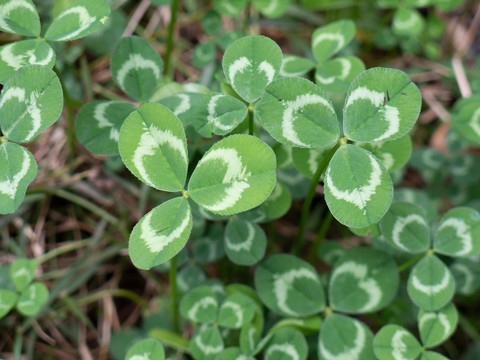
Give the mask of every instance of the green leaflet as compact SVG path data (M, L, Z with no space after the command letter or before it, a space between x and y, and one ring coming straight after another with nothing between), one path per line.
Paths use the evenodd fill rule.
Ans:
M205 273L203 269L197 265L189 264L181 269L177 274L177 282L178 288L180 293L186 293L196 287L205 283L207 278Z
M480 107L479 103L480 99L480 95L473 95L472 97L460 100L455 104L451 122L454 130L464 139L473 144L480 144Z
M26 190L28 186L35 178L38 171L37 164L34 159L32 154L23 147L15 143L7 142L0 145L0 214L7 214L15 212L20 206L25 196Z
M235 217L226 225L224 240L224 247L228 258L235 264L247 266L257 263L265 254L267 240L265 233L261 227L257 224Z
M455 289L455 283L453 277L445 264L434 255L428 255L419 262L414 267L409 276L407 287L408 294L411 300L420 308L427 311L434 311L439 309L446 305L453 297Z
M375 336L373 343L375 354L379 360L396 360L400 359L405 360L415 360L421 354L421 346L417 340L409 331L402 327L397 325L386 325Z
M209 286L199 286L186 294L182 299L180 306L180 312L183 317L195 323L214 323L217 317L218 303L217 296Z
M18 297L17 293L13 291L5 289L0 289L0 319L1 319L10 312L10 311L15 305L17 303Z
M31 283L34 278L35 271L37 270L38 265L36 261L32 259L27 259L19 258L21 259L16 259L10 268L10 276L15 287L17 291L21 292Z
M161 360L165 359L164 350L161 342L155 339L143 339L143 340L136 342L129 350L124 360Z
M327 91L339 93L343 93L347 91L350 84L361 72L365 70L365 65L360 59L354 56L349 56L347 57L340 57L329 61L317 67L315 74L315 82L320 86Z
M195 47L192 61L195 67L199 68L203 68L211 63L215 60L216 53L216 49L214 41L208 41L199 44Z
M346 98L343 112L344 118L344 132L348 139L356 141L372 142L394 140L404 135L412 128L418 117L421 105L421 95L416 85L411 82L408 76L400 70L384 68L372 68L361 73L351 84Z
M348 251L337 261L331 275L329 287L329 298L332 308L343 312L352 313L368 313L376 311L388 305L396 295L399 282L399 277L396 264L390 256L378 250L367 248L356 248Z
M133 36L124 38L120 41L112 55L111 60L111 69L113 78L117 85L128 95L137 101L142 102L146 102L150 100L159 86L162 75L163 61L159 55L155 50L147 41L139 37Z
M159 104L143 104L126 118L120 132L119 149L123 161L129 170L144 183L157 189L167 191L179 191L183 189L186 179L188 163L186 138L182 124L176 116L167 108Z
M458 257L469 256L475 255L480 253L480 215L476 210L465 207L457 207L447 212L442 219L437 229L434 241L434 247L435 251L441 254Z
M0 47L0 83L5 84L9 77L22 67L28 65L42 65L51 68L54 66L56 57L54 52L47 42L37 39L27 40L17 41Z
M290 4L290 0L252 0L252 3L262 15L270 18L274 18L282 16L286 11Z
M346 251L344 247L340 243L332 241L328 241L322 243L318 250L317 256L321 258L325 263L333 267L339 259L344 255Z
M449 360L448 358L438 353L428 351L423 353L421 358L419 359L422 360Z
M30 142L40 133L57 121L61 114L63 107L63 97L62 88L59 80L56 74L46 66L36 65L32 65L23 67L14 73L5 84L4 88L0 97L0 125L3 133L11 141L22 143Z
M264 351L264 360L306 360L308 353L308 346L304 335L298 330L291 328L284 328L275 332Z
M391 178L380 161L369 152L357 146L346 144L338 149L331 160L325 174L325 198L328 206L334 217L341 223L354 228L366 227L379 221L388 209L392 201L393 191Z
M245 354L253 354L260 340L260 334L255 325L251 324L246 324L241 328L239 342L241 350Z
M224 225L214 224L209 229L208 233L201 237L197 237L193 236L193 240L191 246L193 254L194 259L200 264L206 264L214 262L220 260L224 255L223 239L224 235Z
M239 15L243 10L247 4L247 0L213 0L213 5L214 7L220 14L229 16L233 17Z
M407 134L395 140L382 142L370 143L357 143L355 144L369 151L379 159L380 159L388 172L391 173L401 168L406 165L412 153L412 142L409 135Z
M320 164L325 158L333 146L325 146L325 147L309 149L299 148L292 148L292 155L293 161L295 168L307 178L312 179L318 168Z
M212 133L219 135L226 135L236 128L247 116L248 110L245 104L237 98L224 94L213 92L204 96L196 104L191 116L193 124L198 133L204 137L211 137Z
M332 104L323 90L308 80L300 78L284 78L273 82L266 88L265 93L255 110L259 120L266 129L276 140L285 145L309 148L315 148L334 144L339 139L339 127L337 117Z
M214 359L217 360L256 360L253 358L249 357L242 353L242 351L238 348L228 348L224 350Z
M12 33L24 36L31 36L35 37L40 35L40 21L39 16L34 4L31 0L0 0L0 29L5 32Z
M228 47L224 54L222 63L224 72L227 79L237 93L248 102L254 102L262 95L265 89L275 78L279 72L282 61L282 52L278 45L272 40L263 36L247 36L237 40Z
M134 265L138 268L147 270L170 259L178 253L185 245L189 237L192 227L192 218L189 203L184 197L178 197L163 203L152 210L141 219L135 226L130 236L129 245L129 255Z
M283 57L282 65L280 70L279 75L283 77L298 77L304 75L310 71L315 67L315 63L308 59L293 55L288 55L284 54Z
M201 21L203 31L207 34L213 36L217 34L220 30L222 26L222 20L220 15L217 11L213 10L208 10L203 17Z
M291 194L289 190L285 185L278 181L274 189L270 195L261 206L263 212L268 220L272 220L280 218L287 213L290 208L292 202L292 198Z
M409 37L413 37L418 36L423 32L425 25L425 21L421 14L417 10L409 8L400 8L395 11L392 26L393 33L399 36Z
M418 315L418 325L421 339L424 346L428 348L431 348L441 344L447 340L455 331L458 321L458 314L454 305L451 303L445 307L435 312L428 312L421 309Z
M94 101L86 104L81 108L77 115L75 126L76 135L81 143L90 151L99 155L113 155L118 154L118 144L121 126L128 115L136 109L135 105L113 101Z
M160 100L159 103L165 106L171 110L181 121L184 126L190 124L194 115L196 106L205 95L203 94L191 92L182 92L169 96Z
M340 20L319 28L315 30L312 36L311 42L314 58L319 62L323 62L344 48L353 38L355 34L355 24L349 20Z
M255 287L259 296L264 304L273 311L279 314L287 316L306 316L314 314L324 309L325 305L325 297L322 284L320 279L314 268L306 262L291 255L280 254L271 256L261 262L255 272Z
M128 24L128 16L122 11L122 7L114 9L102 28L86 36L82 41L85 45L88 51L98 56L110 56L113 52L116 46L121 39L124 32Z
M240 328L246 324L251 322L254 316L255 312L255 305L253 301L247 296L240 293L236 293L229 296L224 300L220 307L218 314L218 324L224 327L236 329Z
M18 300L16 307L18 311L22 314L26 316L31 316L36 314L40 311L47 301L49 294L48 290L45 285L41 283L35 282L23 291Z
M217 142L206 152L191 175L188 192L192 200L209 211L222 215L230 215L251 209L261 204L270 194L275 186L276 178L276 165L275 156L272 149L258 138L248 135L232 135Z
M466 154L462 154L452 159L449 165L449 172L453 177L455 182L461 184L474 183L479 180L480 176L480 159L475 155Z
M423 209L418 206L411 203L401 202L395 202L390 208L380 222L381 233L390 244L399 250L410 253L420 253L426 251L430 245L430 228L424 213Z
M444 176L444 169L446 165L447 160L443 154L432 148L428 147L424 147L420 148L413 149L411 160L410 158L410 166L415 169L419 171L424 179L429 183L437 181Z
M48 28L45 34L45 38L50 41L68 41L81 38L101 28L110 15L110 7L106 1L102 0L79 0L74 2L54 19Z
M374 358L372 345L373 335L370 329L363 323L355 319L342 315L333 313L327 316L323 322L320 332L318 351L320 358L326 360L369 360Z
M456 287L455 288L456 292L463 295L471 295L480 288L480 264L476 262L471 258L459 258L454 261L450 266L450 270L454 278Z
M223 340L219 330L216 326L209 325L204 327L199 328L190 342L190 351L195 360L213 360L217 355L223 351L224 347Z

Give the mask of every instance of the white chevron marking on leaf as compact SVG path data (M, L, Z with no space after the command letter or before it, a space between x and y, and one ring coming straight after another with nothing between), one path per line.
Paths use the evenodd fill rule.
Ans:
M247 172L247 167L243 165L242 160L237 151L231 148L219 148L211 151L202 158L198 164L197 167L208 161L220 160L227 166L227 170L223 179L222 183L226 184L230 183L231 185L225 189L225 194L221 200L217 200L213 205L203 205L208 211L219 211L227 209L235 205L242 196L243 191L251 186L245 181L251 176L251 172Z
M252 66L251 62L245 57L241 57L233 62L233 64L229 67L228 72L230 83L234 84L235 75L236 77L237 73L242 73L247 67Z
M140 237L145 241L145 244L151 253L157 253L161 251L168 245L180 237L187 227L189 223L190 219L190 215L188 210L183 214L183 219L179 226L167 235L159 234L158 229L154 229L151 225L151 218L153 214L152 212L148 213L143 220L141 226L141 233Z
M233 251L238 252L242 250L246 251L250 251L252 247L255 233L254 230L253 226L251 223L247 222L246 224L248 232L248 234L245 240L241 242L237 243L233 243L229 237L227 236L225 237L226 247Z
M334 354L327 349L327 345L323 342L323 338L320 342L321 355L323 356L324 360L354 360L358 359L363 350L365 346L366 340L366 333L364 328L356 321L354 323L357 332L356 336L354 340L354 345L352 348L344 349L344 351L336 354Z
M53 58L54 54L53 50L49 47L46 57L40 60L36 56L34 50L30 50L23 54L15 55L12 50L13 50L16 44L11 44L6 46L1 50L0 55L1 59L10 67L16 70L25 65L30 64L44 65L44 66L48 65Z
M425 313L419 320L419 328L422 328L426 322L438 319L443 328L443 337L446 337L452 329L451 325L450 324L446 315L442 313Z
M213 96L210 100L207 107L208 111L207 120L208 123L213 125L216 128L226 131L233 129L234 125L235 124L229 125L223 125L218 116L216 116L216 106L218 102L221 98L226 97L226 95L220 94Z
M451 269L460 273L464 276L464 284L460 288L460 284L456 283L456 290L462 293L463 294L471 294L475 289L474 284L475 286L475 278L472 272L472 269L464 264L460 263L454 263L451 267Z
M160 69L154 61L150 59L145 59L142 55L138 54L130 54L128 60L124 63L120 69L117 74L117 80L123 89L125 87L125 83L126 77L129 72L134 69L136 70L141 69L151 69L156 79L156 80L160 80Z
M358 280L358 287L364 291L368 298L363 307L357 310L360 312L366 312L370 311L376 307L381 301L383 295L381 290L376 281L372 278L367 278L368 269L366 265L356 263L352 261L344 263L338 267L334 269L334 271L331 280L333 284L337 277L344 274L348 274Z
M348 59L340 58L336 60L341 63L342 70L341 74L337 77L343 80L347 79L345 78L349 75L352 65L351 67L351 63Z
M383 164L387 171L389 171L393 166L395 162L394 157L389 153L382 153L381 155L381 159Z
M314 48L321 42L326 40L329 41L336 41L337 45L334 51L335 52L342 48L345 42L345 39L343 35L339 33L321 33L315 37L312 47Z
M374 157L370 154L368 154L371 164L372 170L367 185L361 186L352 190L341 190L336 187L334 182L331 177L330 172L331 167L329 167L325 176L325 182L332 194L337 199L346 201L356 206L366 214L365 208L367 203L375 193L376 188L381 184L381 169Z
M31 165L31 159L25 151L23 155L22 165L20 171L16 174L15 174L11 180L8 179L4 181L0 181L0 192L6 195L13 200L17 191L19 185L21 181L27 173Z
M294 281L298 279L309 279L318 282L318 279L315 273L310 270L305 268L295 269L291 270L279 275L274 279L273 288L274 293L278 301L277 305L280 310L287 314L294 316L298 315L298 313L294 311L287 305L287 301L288 293L292 289Z
M451 227L454 228L456 235L460 240L463 246L463 248L454 253L457 256L462 256L466 255L471 252L473 248L473 244L469 226L461 219L455 218L449 218L442 223L438 229L440 231L447 227Z
M275 70L273 66L268 62L265 60L261 62L259 66L259 70L265 73L266 78L267 76L268 83L272 82L275 76Z
M395 134L399 131L400 125L400 121L399 112L398 108L389 105L385 105L384 108L379 109L379 112L384 115L384 120L388 122L388 127L386 131L378 137L371 141L382 141Z
M300 76L304 74L304 71L300 71L295 73L289 72L288 72L285 70L288 63L289 63L295 60L295 58L293 57L289 57L285 56L283 59L281 68L279 74L283 77L295 77Z
M403 330L397 330L393 336L392 339L392 356L393 356L395 360L408 360L402 355L408 350L406 345L403 343L402 338L405 336L409 337L407 336L411 335L407 332Z
M210 296L208 296L201 299L192 306L192 308L188 311L188 315L189 319L194 320L192 321L198 322L197 315L198 311L201 309L205 311L209 306L213 306L215 307L218 305L216 299Z
M7 22L6 20L12 11L17 9L22 8L30 10L34 13L36 13L36 9L30 2L23 0L12 0L0 6L0 26L9 31L13 32L13 30Z
M275 11L279 5L278 0L270 0L269 5L263 9L263 13L267 15L270 15L275 12Z
M274 344L270 346L269 347L266 352L265 357L266 360L272 359L276 359L276 357L271 357L273 352L280 352L281 355L287 355L290 359L295 360L299 360L300 358L298 351L297 351L293 345L286 343L284 344Z
M35 300L36 291L36 287L34 286L30 286L27 291L28 297L26 300L20 301L18 302L18 306L22 307L31 306L35 305L34 298Z
M435 285L427 285L423 284L419 278L415 275L412 276L412 284L414 288L421 292L425 294L431 295L436 294L446 289L450 283L450 279L448 270L445 270L444 276L443 277L440 283Z
M113 123L110 122L106 117L106 109L109 107L110 103L106 102L108 103L102 103L97 105L94 110L94 117L98 122L98 127L101 128L111 128L109 138L115 141L119 141L119 131L113 127Z
M222 309L228 308L232 309L234 315L236 316L237 320L233 327L237 328L242 325L244 313L243 310L239 304L231 301L227 301L222 304Z
M177 116L186 112L191 109L190 98L188 95L184 94L177 94L176 97L180 98L181 102L179 104L175 109L173 112Z
M470 126L479 137L480 135L480 108L478 108L474 113L472 116L471 120L469 123Z
M306 106L311 105L317 104L321 104L328 108L333 114L334 112L333 106L325 99L321 96L310 93L306 94L298 95L295 100L283 101L283 103L286 107L283 114L282 123L282 135L289 141L297 145L302 146L308 146L308 145L299 140L297 132L293 129L294 122L296 119L294 112L301 110Z
M309 167L309 171L314 175L317 170L319 165L318 157L319 158L320 153L314 149L309 149L309 155L308 160L307 162Z
M315 76L316 80L320 82L325 85L327 85L333 83L335 80L335 76L326 77L326 78L321 76L317 73Z
M384 101L384 93L375 91L369 89L364 86L356 88L353 92L351 92L346 103L345 108L347 108L352 105L355 101L360 100L369 100L375 107L379 107Z
M134 356L129 358L128 360L151 360L150 357L150 353L145 353L142 355L134 355Z
M58 38L59 41L71 38L76 36L82 32L86 29L93 23L96 21L96 17L90 15L90 14L86 8L82 6L76 6L66 10L59 15L56 20L58 20L66 16L71 15L77 15L79 23L79 26L74 30L70 32L66 35L62 37Z
M411 13L408 19L403 19L401 20L397 17L394 21L394 26L399 29L408 29L415 26L418 22L419 18L412 13Z
M404 217L398 217L394 225L392 232L392 238L394 243L399 247L406 251L410 250L405 245L404 246L400 237L401 233L405 228L407 226L412 223L417 223L426 227L428 227L424 219L420 216L416 214L411 214Z
M208 355L220 353L223 349L224 348L223 344L221 344L216 346L205 344L204 344L200 333L200 335L195 337L195 343L202 352L204 355Z

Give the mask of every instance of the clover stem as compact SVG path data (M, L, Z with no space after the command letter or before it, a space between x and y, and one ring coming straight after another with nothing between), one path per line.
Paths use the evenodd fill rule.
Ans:
M251 13L251 6L250 1L245 9L245 15L242 28L244 34L247 35L248 35L249 25L250 27Z
M302 248L306 225L312 201L315 194L315 191L321 176L326 170L331 159L337 150L341 145L343 141L339 141L330 151L322 161L319 166L311 181L302 209L298 233L297 239L293 249L294 254L298 256L300 255Z
M169 70L171 54L173 46L173 37L175 28L178 6L179 0L172 0L171 9L171 18L168 30L167 41L167 45L165 54L164 59L164 65L163 74L166 75L168 74Z
M317 256L320 245L324 242L325 236L328 230L329 229L333 219L333 216L329 210L327 208L327 213L324 219L323 220L319 230L311 251L310 252L308 259L309 263L314 264L315 261Z
M480 342L480 333L477 329L475 325L471 323L469 319L460 313L459 314L459 324L462 329L470 338L476 342Z
M406 262L398 267L398 271L401 272L402 272L408 269L413 266L418 262L425 256L428 254L430 254L430 251L427 251L423 253Z
M176 277L177 277L177 254L171 259L170 266L169 278L170 284L172 305L173 323L174 332L179 333L180 329L179 322L179 316L178 297Z
M248 108L248 112L249 130L249 135L253 135L254 133L254 116L253 103L250 103L250 105Z

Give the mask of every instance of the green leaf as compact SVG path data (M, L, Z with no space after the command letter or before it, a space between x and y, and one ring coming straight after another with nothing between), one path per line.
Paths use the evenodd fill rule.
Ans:
M251 322L254 316L255 312L255 305L251 299L245 295L238 293L229 296L224 300L220 307L218 315L218 321L219 325L224 327L231 328L235 329L240 328L244 325Z
M480 107L479 103L480 99L480 95L474 95L467 99L463 99L455 104L454 110L451 121L453 129L463 138L473 144L480 144Z
M270 18L274 18L282 16L287 10L290 4L290 0L253 0L252 2L259 12L263 15Z
M310 149L300 148L292 148L292 155L293 161L295 168L307 178L312 179L314 175L317 171L321 162L322 162L331 150L333 146L327 146L323 147Z
M280 218L287 213L290 208L292 202L292 198L291 194L289 190L283 183L277 182L274 189L270 195L261 206L261 208L268 220L272 220Z
M256 360L253 358L249 357L242 353L241 349L234 347L236 348L228 348L222 351L215 359L216 360Z
M0 47L0 83L5 84L9 77L13 75L20 68L27 65L42 65L51 68L54 66L56 57L54 52L47 42L37 39L18 41Z
M325 263L331 266L334 266L340 258L344 255L346 251L343 245L337 242L331 241L326 241L321 244L318 250L318 254L317 256L321 258Z
M369 248L356 248L348 251L337 261L331 275L329 287L329 299L332 307L337 310L349 313L368 313L377 311L388 305L394 298L397 292L399 281L397 266L391 257L381 251Z
M240 14L246 6L247 4L247 0L213 0L213 5L215 10L217 10L220 14L229 16L234 17Z
M397 325L386 325L375 336L373 343L375 354L379 360L396 360L400 359L405 360L415 360L421 354L421 346L417 340L409 331L402 327Z
M457 207L447 212L442 219L437 229L434 240L434 247L435 251L441 254L458 257L469 256L480 254L480 215L476 210L465 207Z
M346 144L338 149L332 158L325 174L325 199L330 210L335 218L342 224L355 228L366 227L379 221L384 215L390 206L393 195L393 190L391 178L381 162L369 152L355 145Z
M223 351L224 347L223 340L220 333L219 329L214 326L210 325L205 327L200 328L195 334L190 343L190 351L195 360L213 360L217 355Z
M325 305L325 297L322 284L320 279L314 268L306 262L294 256L285 254L281 254L271 256L261 262L255 272L255 287L259 296L264 304L271 310L279 314L286 316L308 316L316 313L324 309Z
M34 278L34 274L38 267L38 263L33 259L29 259L19 258L14 261L10 268L10 275L15 287L17 291L22 292L31 283Z
M196 105L206 96L203 94L191 92L181 92L170 96L169 96L160 100L159 103L165 106L171 110L181 121L184 126L190 124L195 113Z
M18 298L18 295L13 291L5 289L0 289L0 319L1 319L10 312L10 310L14 307L17 302Z
M311 181L292 167L287 169L279 169L277 172L278 180L285 184L291 193L293 199L304 199L307 194L309 185Z
M480 178L480 159L475 155L466 154L462 154L452 159L449 165L449 172L453 177L455 182L461 184L465 184L477 182Z
M298 330L290 328L286 328L278 330L274 333L273 337L269 342L264 352L264 360L306 360L308 353L308 347L307 342L303 334Z
M217 318L218 303L217 296L209 286L199 286L186 294L182 299L180 306L180 312L183 317L195 323L214 323Z
M152 46L147 41L139 37L133 36L124 38L120 41L112 55L111 60L111 69L113 78L116 84L128 95L137 101L142 102L146 102L152 97L159 86L162 75L163 63L162 59Z
M374 358L372 346L373 335L370 329L363 323L355 319L342 315L333 313L327 316L323 322L320 332L319 345L318 349L320 358L326 360L370 360Z
M399 250L410 253L420 253L426 251L430 245L430 229L424 214L423 209L416 205L411 203L401 202L395 202L390 208L380 222L380 227L382 234L388 242L392 246Z
M214 61L216 56L216 49L214 41L207 41L197 45L194 49L192 60L193 64L196 68L202 68L208 65Z
M348 89L350 84L361 72L365 70L365 65L360 59L354 56L349 56L347 57L342 57L331 60L317 67L315 74L315 82L321 87L327 91L339 93L345 93Z
M9 214L15 212L20 206L25 196L26 190L28 186L35 178L38 171L37 164L32 154L23 147L15 143L7 142L0 145L0 214Z
M34 37L40 35L40 21L39 16L34 4L31 0L0 0L0 30L10 33L26 36L30 36Z
M50 41L69 41L81 38L99 29L103 26L110 15L110 7L106 1L102 0L79 0L74 2L54 19L48 28L45 34L45 38Z
M75 129L77 137L82 144L90 151L99 155L114 155L118 154L118 144L121 126L128 115L136 109L135 105L114 101L93 101L84 105L77 114L77 118L75 124Z
M392 29L394 33L398 36L408 37L412 37L419 36L423 31L425 27L425 20L422 16L417 10L409 8L401 8L396 10L393 18Z
M456 287L456 292L463 295L471 295L477 291L480 287L480 263L476 262L471 258L459 258L454 261L450 266L450 270L454 278Z
M418 117L421 106L421 95L419 90L406 74L399 70L386 68L372 68L361 73L351 84L346 98L343 112L344 118L344 132L348 139L356 141L372 142L394 140L404 135L412 128Z
M209 211L222 215L230 215L251 209L261 204L270 194L275 186L276 178L276 164L274 152L270 147L257 138L249 135L232 135L217 142L209 149L198 163L190 179L188 192L192 200Z
M421 339L424 346L428 348L436 347L446 341L455 331L458 321L458 314L454 305L451 302L449 305L439 310L432 312L421 310L418 315L418 325Z
M177 282L178 288L181 293L185 293L196 287L197 287L205 283L207 278L205 273L203 269L197 265L193 264L189 264L183 268L178 272L177 277Z
M248 102L254 102L262 95L265 89L275 78L279 72L282 62L282 52L278 45L272 40L264 36L247 36L237 40L228 47L224 54L222 63L224 72L227 79L237 93Z
M167 108L159 104L144 104L126 118L120 132L119 149L123 161L129 170L144 183L157 189L167 191L179 191L183 189L186 179L188 163L186 137L183 127L179 119Z
M355 34L355 24L350 20L340 20L316 29L312 35L311 42L313 54L317 62L323 62L344 48L353 38Z
M239 342L241 350L245 354L253 354L260 340L260 334L256 327L252 324L246 324L241 328Z
M304 75L310 71L315 67L315 63L308 59L293 55L288 55L284 54L283 57L282 65L280 70L279 75L283 77L298 77Z
M209 35L215 35L220 29L222 25L222 21L221 17L217 11L213 10L208 10L203 17L201 21L202 27L204 32Z
M259 120L269 133L278 141L285 145L300 147L313 148L331 145L339 139L339 127L336 113L330 100L322 89L306 79L298 78L284 78L273 82L267 87L264 95L255 110Z
M193 241L191 246L193 254L194 260L200 264L206 264L214 262L220 260L224 255L223 241L224 233L224 229L223 225L215 224L209 228L208 233L201 237L193 237Z
M187 200L182 197L177 197L163 203L152 210L141 219L134 228L130 236L129 245L129 255L134 265L138 268L147 270L170 259L178 253L185 245L189 237L192 227L192 219L190 207Z
M132 346L129 350L124 360L161 360L165 359L165 355L163 347L161 342L155 339L150 338L139 341Z
M434 255L428 255L419 262L414 267L409 276L407 288L408 294L411 300L420 308L427 311L434 311L439 309L446 305L453 297L455 289L455 283L453 277L445 264Z
M219 135L226 135L236 128L247 116L248 110L245 104L238 99L228 95L212 92L204 97L196 103L195 108L191 116L193 124L198 133L204 137L211 137L212 133Z
M249 266L258 262L265 254L267 239L263 229L257 224L234 217L227 225L225 230L224 247L228 258L234 263L240 265Z
M23 291L18 300L16 307L18 311L22 314L26 316L31 316L37 314L47 302L49 295L48 289L45 285L41 283L35 282Z
M37 135L57 121L60 116L63 109L63 99L62 88L59 80L57 76L52 70L45 66L37 65L32 65L21 68L13 74L5 84L4 88L0 97L0 125L3 133L9 140L21 143L25 143L34 139Z
M448 358L438 353L428 351L423 353L421 358L419 359L422 360L449 360Z
M375 156L380 159L388 172L391 173L405 166L410 158L412 151L412 142L409 135L407 134L395 140L382 142L370 143L357 143L355 144L371 152Z
M224 51L235 41L242 37L243 33L239 31L231 31L222 34L218 37L217 42L218 46Z

